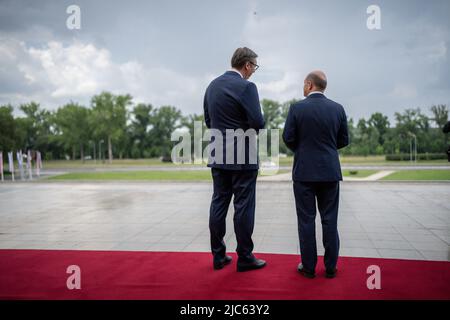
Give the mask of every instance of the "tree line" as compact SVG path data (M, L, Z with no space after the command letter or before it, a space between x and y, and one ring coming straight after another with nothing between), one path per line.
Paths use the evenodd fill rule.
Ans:
M89 108L72 101L54 111L45 110L35 101L18 106L25 116L13 117L13 106L9 105L0 106L0 151L24 150L39 150L45 160L70 158L84 160L87 155L105 158L138 158L169 157L174 143L170 139L172 131L183 128L193 133L195 121L203 121L203 115L199 114L184 115L179 109L170 105L155 107L151 104L135 103L130 95L115 95L109 92L103 92L92 97ZM407 109L400 113L396 111L394 126L389 122L388 117L378 112L374 113L367 119L362 118L355 122L352 118L348 119L350 140L351 144L340 152L345 155L360 155L409 154L412 143L417 142L417 153L433 153L445 155L447 136L442 133L442 129L448 120L448 107L444 105L434 105L429 108L432 116L425 115L420 108ZM264 98L261 102L267 129L282 129L290 106L296 99L282 103ZM291 153L280 139L280 153Z

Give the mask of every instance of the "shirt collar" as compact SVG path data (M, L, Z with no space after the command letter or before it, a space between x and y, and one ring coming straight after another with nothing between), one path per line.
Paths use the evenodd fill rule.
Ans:
M242 78L244 77L242 75L237 69L233 68L230 70L228 71L230 71L238 73L241 77Z
M307 95L309 96L313 94L320 94L324 95L324 93L319 91L314 91L312 92L311 92Z

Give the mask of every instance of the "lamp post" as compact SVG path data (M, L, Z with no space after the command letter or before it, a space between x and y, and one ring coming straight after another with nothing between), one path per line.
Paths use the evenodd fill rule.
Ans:
M413 134L414 138L414 142L415 154L414 161L416 164L417 160L417 139L415 134Z
M417 140L416 135L410 132L408 132L408 135L411 137L410 142L410 160L412 163L412 152L413 154L412 145L412 139L414 139L414 163L418 162L417 161Z
M101 144L104 143L104 140L100 140L99 143L99 160L101 161L102 160L101 153Z
M96 164L96 146L95 141L90 140L89 142L92 143L93 147L93 154L94 164Z

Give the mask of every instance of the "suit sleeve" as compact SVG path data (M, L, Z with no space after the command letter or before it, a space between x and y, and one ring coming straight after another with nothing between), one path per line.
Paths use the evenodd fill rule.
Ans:
M348 145L349 144L348 129L347 119L344 109L343 112L342 110L343 114L341 121L340 127L338 132L337 143L337 149L340 149Z
M287 147L293 151L295 151L296 148L298 144L297 130L296 125L296 120L295 118L293 105L291 105L286 120L284 128L282 138L283 136L283 140Z
M259 129L263 129L265 125L265 121L261 111L261 107L260 105L258 92L255 83L249 82L243 93L241 97L241 103L246 113L249 127L254 129L258 131Z
M207 101L206 94L205 92L204 101L204 118L206 126L206 127L210 129L211 127L209 114Z

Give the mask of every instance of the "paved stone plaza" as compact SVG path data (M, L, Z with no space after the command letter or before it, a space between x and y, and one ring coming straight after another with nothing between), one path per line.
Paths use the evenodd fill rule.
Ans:
M158 182L62 182L0 183L0 249L50 249L105 250L186 251L209 251L208 211L212 190L211 182L182 183ZM342 182L339 223L342 256L372 257L450 261L450 183ZM260 181L257 188L257 210L254 236L255 252L299 254L297 224L291 182ZM226 241L229 251L234 251L236 243L232 225L233 209L230 205ZM318 253L323 255L319 215L317 222Z

